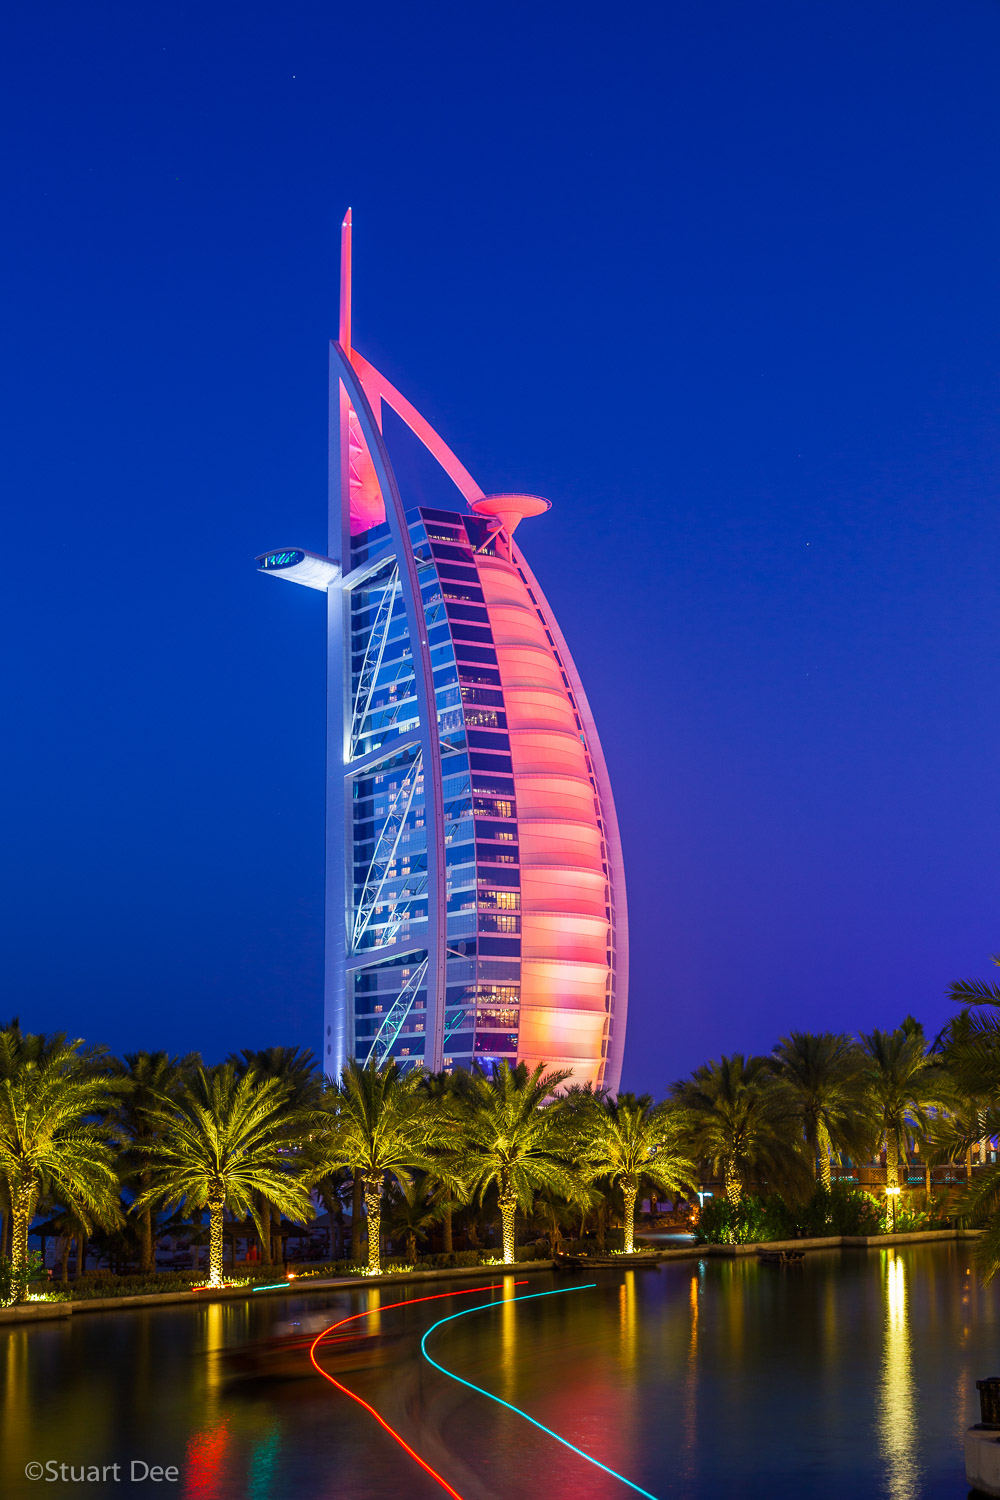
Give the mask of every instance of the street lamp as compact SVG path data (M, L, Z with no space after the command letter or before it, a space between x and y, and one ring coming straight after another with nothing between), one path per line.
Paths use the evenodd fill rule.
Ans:
M886 1196L891 1199L892 1209L892 1228L894 1234L896 1231L896 1218L897 1200L899 1199L901 1191L900 1187L898 1186L886 1188Z

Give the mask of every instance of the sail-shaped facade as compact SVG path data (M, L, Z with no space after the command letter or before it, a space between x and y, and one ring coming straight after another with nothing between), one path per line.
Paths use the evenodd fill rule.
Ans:
M627 1008L628 948L624 872L612 793L594 722L572 658L513 532L523 520L546 512L549 503L527 495L487 496L420 414L353 346L351 324L351 214L342 230L340 330L330 352L331 435L329 557L289 549L262 555L260 568L326 592L328 618L327 951L323 1054L326 1071L335 1075L349 1056L424 1065L431 1070L515 1060L569 1070L574 1080L618 1090ZM389 409L436 463L449 503L428 506L393 466L384 426Z

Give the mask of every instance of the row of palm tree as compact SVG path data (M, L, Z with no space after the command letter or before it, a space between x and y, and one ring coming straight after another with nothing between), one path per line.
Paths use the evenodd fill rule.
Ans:
M605 1223L612 1195L620 1205L625 1253L634 1252L635 1208L642 1191L677 1199L714 1173L732 1204L751 1192L778 1193L793 1200L831 1182L833 1161L885 1152L888 1189L898 1189L900 1159L919 1146L926 1160L953 1160L1000 1132L1000 987L968 980L951 987L962 1010L932 1044L911 1017L894 1030L859 1035L791 1032L766 1056L723 1055L673 1085L661 1103L623 1093L615 1101L589 1088L570 1087L568 1074L503 1063L491 1071L443 1075L350 1061L339 1080L322 1079L311 1054L294 1047L235 1054L219 1066L145 1051L120 1058L67 1036L26 1034L16 1020L0 1029L0 1208L11 1222L11 1284L25 1295L29 1231L37 1211L57 1209L81 1236L136 1222L143 1270L154 1268L156 1217L164 1208L209 1215L209 1284L222 1283L225 1215L252 1221L267 1259L271 1259L275 1216L304 1222L321 1201L330 1213L349 1182L352 1200L352 1250L356 1253L365 1222L368 1271L379 1270L386 1198L411 1254L431 1223L440 1223L449 1250L453 1211L495 1203L500 1218L503 1261L513 1262L518 1212L549 1222L554 1238L568 1213ZM966 1208L988 1224L980 1259L987 1276L1000 1264L1000 1167L981 1175Z
M586 1212L600 1199L600 1184L624 1193L627 1248L632 1250L635 1200L643 1179L676 1194L694 1182L696 1164L676 1147L677 1124L665 1107L624 1095L614 1102L586 1090L561 1091L568 1074L503 1065L490 1074L431 1075L350 1061L337 1083L322 1080L309 1054L292 1048L237 1056L209 1069L198 1058L139 1053L118 1060L79 1041L24 1033L16 1021L0 1031L0 1203L10 1217L13 1282L25 1295L29 1229L38 1208L58 1205L82 1235L115 1228L130 1217L138 1223L142 1269L153 1270L155 1213L167 1207L209 1213L209 1285L223 1282L225 1214L251 1219L266 1252L271 1243L272 1214L303 1222L314 1214L314 1194L327 1203L349 1177L355 1197L352 1238L365 1214L368 1272L380 1270L382 1205L391 1191L396 1221L404 1223L409 1250L430 1221L444 1220L448 1244L452 1209L495 1197L502 1223L503 1259L514 1262L515 1214L532 1212L539 1197Z
M835 1158L867 1159L876 1151L885 1150L888 1189L898 1188L900 1158L921 1141L935 1150L951 1148L963 1100L961 1082L955 1071L947 1035L931 1050L920 1024L909 1017L894 1031L875 1030L856 1039L841 1033L790 1033L766 1056L728 1055L701 1067L670 1090L673 1102L688 1118L686 1138L698 1158L711 1162L733 1204L755 1187L778 1184L791 1195L805 1191L814 1179L829 1188Z

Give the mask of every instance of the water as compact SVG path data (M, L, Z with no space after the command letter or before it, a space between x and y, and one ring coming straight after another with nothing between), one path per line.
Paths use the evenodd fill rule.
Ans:
M676 1262L650 1271L597 1273L597 1288L510 1304L447 1324L430 1336L428 1351L442 1364L518 1406L661 1500L735 1496L749 1500L965 1499L961 1433L978 1415L975 1379L1000 1369L997 1291L977 1287L966 1246L940 1244L894 1250L813 1253L793 1269L711 1259ZM399 1290L272 1298L79 1318L0 1332L0 1496L102 1497L136 1493L216 1500L439 1500L443 1493L361 1409L318 1376L233 1382L228 1365L233 1351L301 1324L315 1331L353 1311L450 1287L467 1294L469 1280ZM376 1407L466 1500L507 1500L565 1492L578 1500L628 1500L633 1492L507 1410L438 1373L419 1357L419 1336L437 1319L489 1298L467 1295L380 1313L368 1322L384 1336L403 1335L376 1351L376 1363L334 1374ZM25 1480L25 1464L48 1461L75 1466L120 1464L103 1482ZM130 1483L130 1461L178 1467L177 1481ZM568 1289L575 1281L534 1274L518 1293Z

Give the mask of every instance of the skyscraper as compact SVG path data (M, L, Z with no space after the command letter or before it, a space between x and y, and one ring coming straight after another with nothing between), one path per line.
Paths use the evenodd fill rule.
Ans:
M353 347L351 323L351 212L342 228L340 330L330 352L329 558L290 548L258 557L260 570L324 591L328 602L328 712L325 1069L335 1074L348 1056L424 1064L432 1070L515 1059L572 1070L573 1079L617 1089L621 1072L627 1001L628 957L624 871L612 793L593 718L568 648L513 533L522 521L547 512L549 502L522 494L488 496L414 407ZM431 505L422 464L433 472Z

